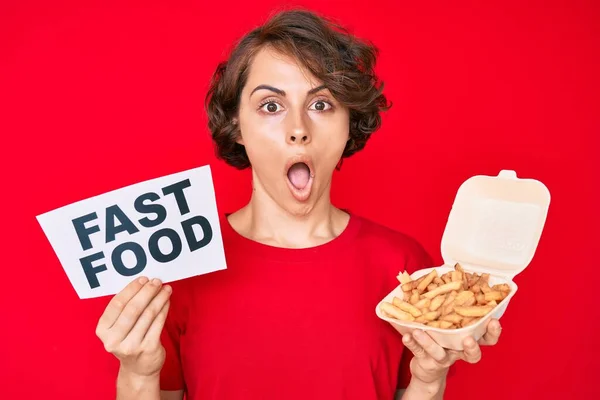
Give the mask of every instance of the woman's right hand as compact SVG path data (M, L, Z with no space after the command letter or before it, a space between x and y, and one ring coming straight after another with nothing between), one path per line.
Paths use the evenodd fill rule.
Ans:
M160 337L167 315L170 303L171 287L166 285L164 287L159 279L148 280L144 276L133 281L112 298L99 320L96 330L96 334L103 343L106 351L117 357L121 364L121 371L143 377L150 377L159 373L165 361L165 350L161 343Z

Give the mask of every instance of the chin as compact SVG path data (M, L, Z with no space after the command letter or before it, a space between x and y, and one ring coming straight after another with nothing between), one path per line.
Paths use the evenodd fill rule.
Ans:
M314 203L310 202L299 204L295 201L291 204L287 204L283 207L286 212L295 217L301 218L310 215L314 208Z

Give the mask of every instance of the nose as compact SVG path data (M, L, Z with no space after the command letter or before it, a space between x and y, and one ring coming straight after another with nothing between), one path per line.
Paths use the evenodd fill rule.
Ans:
M289 144L308 144L311 140L311 136L301 113L299 113L300 115L293 116L291 123L288 129L287 142Z
M291 144L298 143L302 144L306 144L310 142L310 137L308 134L299 132L295 132L291 134L290 134L288 138L288 142Z

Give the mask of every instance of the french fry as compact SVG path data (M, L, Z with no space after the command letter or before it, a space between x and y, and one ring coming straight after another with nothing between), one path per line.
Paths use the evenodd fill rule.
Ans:
M426 323L430 321L435 321L439 316L439 312L434 311L430 311L426 313L415 319L415 322Z
M419 309L423 309L429 307L431 303L431 300L427 298L422 298L424 299L420 299L414 306Z
M440 315L440 312L438 311L429 311L431 312L424 313L423 316L427 321L433 321L437 319Z
M414 281L410 281L401 285L402 290L405 292L411 292L413 288L414 284Z
M396 297L394 297L393 300L393 305L395 306L401 310L410 314L414 317L419 317L423 314L422 313L417 307Z
M485 294L491 292L492 290L487 282L484 282L481 286L481 291Z
M450 329L453 325L453 323L449 321L438 321L440 322L440 326L438 327L445 329Z
M454 301L454 304L460 306L466 305L467 301L468 302L472 303L468 305L472 305L475 301L475 294L472 292L467 290L463 290L457 295Z
M431 299L430 310L435 311L439 309L442 305L444 302L446 298L446 295L437 295L432 301Z
M451 282L452 281L451 279L451 275L448 275L451 273L447 273L442 276L443 283L444 282L446 284Z
M509 295L511 288L507 283L490 285L490 274L486 273L466 272L460 264L456 262L454 269L441 274L434 269L414 281L406 271L398 274L397 278L403 291L389 302L381 302L381 313L400 321L412 322L426 326L444 329L459 329L475 324L488 314L503 300Z
M382 302L380 307L383 313L388 315L393 318L404 321L413 321L416 319L408 313L403 311L396 307L392 304L387 302Z
M418 284L417 289L419 293L423 293L429 284L431 284L433 280L437 275L437 272L438 271L434 270L427 274L422 281Z
M401 285L403 291L411 291L417 288L418 284L426 277L422 277L415 280L413 280Z
M427 298L433 299L434 298L440 294L442 294L450 292L454 290L458 290L462 285L462 282L452 282L448 283L438 287L432 291L426 293L423 295Z
M451 303L447 305L442 307L442 310L441 315L447 315L453 313L455 305L454 306L454 302L451 302Z
M454 324L459 324L463 318L464 317L456 313L451 313L440 317L441 322L442 321L446 321L450 322Z
M487 284L489 283L489 279L490 275L489 273L483 273L481 276L479 283L480 285Z
M403 300L408 302L409 301L412 294L412 292L404 292L403 290L402 294L403 292Z
M442 304L442 307L444 307L450 304L454 301L457 296L457 292L455 291L453 291L449 293Z
M409 303L414 305L415 304L419 301L419 293L417 289L413 289L412 294L409 300Z
M506 292L510 292L510 286L507 284L500 284L492 286L492 290Z
M409 282L412 281L412 280L409 274L405 271L403 273L398 275L397 279L399 280L401 284L404 284Z
M482 317L489 313L493 308L489 306L474 306L462 307L458 306L454 308L455 313L461 316L468 317Z
M502 301L504 298L505 297L503 293L499 291L491 291L489 292L484 294L485 300L487 302L489 302L493 300L498 301Z
M455 282L462 281L462 277L460 271L456 271L456 270L452 272L451 277L452 282Z
M481 293L476 295L476 300L477 304L482 305L486 304L487 303L485 299L485 295Z
M469 288L473 287L478 281L479 281L480 277L478 274L474 273L475 274L472 274L469 280L468 285L469 283Z
M441 316L446 315L452 312L454 308L453 304L457 296L457 292L453 291L446 297L446 298L443 304L442 303Z

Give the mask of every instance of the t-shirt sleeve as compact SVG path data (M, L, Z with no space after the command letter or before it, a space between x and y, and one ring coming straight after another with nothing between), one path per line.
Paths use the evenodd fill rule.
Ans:
M182 330L181 310L178 309L178 303L175 298L175 292L178 288L174 288L174 292L172 296L170 309L161 336L161 342L165 349L166 353L166 359L160 374L160 384L161 390L171 391L178 390L184 390L185 385L181 363L180 350L180 342Z

